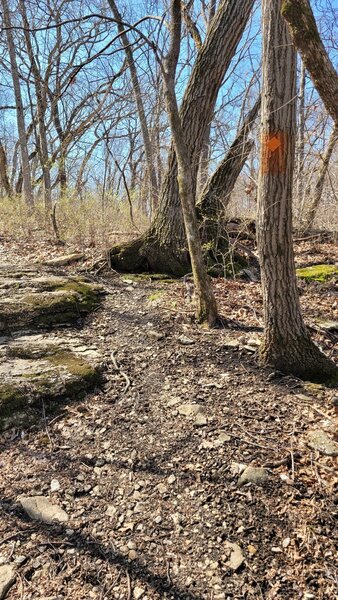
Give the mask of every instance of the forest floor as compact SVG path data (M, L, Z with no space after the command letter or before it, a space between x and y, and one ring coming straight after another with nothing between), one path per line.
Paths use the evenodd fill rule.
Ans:
M259 284L218 279L214 285L225 327L207 332L194 324L193 309L182 281L161 281L103 272L89 276L106 287L107 294L101 307L88 318L76 336L97 347L106 361L105 383L83 400L63 405L57 413L42 419L25 431L12 429L0 434L0 563L16 564L17 578L5 597L9 600L165 599L194 600L250 599L338 599L337 528L337 459L310 448L308 433L317 428L335 434L337 390L306 383L258 367L254 356L261 335L262 307ZM338 296L335 284L302 284L301 302L314 336L326 352L337 359L337 333L325 331L315 325L317 318L338 320ZM28 519L17 500L20 495L45 495L68 512L68 523L48 525ZM74 248L52 249L44 243L0 240L0 258L7 262L33 262L42 257L70 252ZM338 261L337 245L309 240L296 245L297 265ZM258 483L238 481L245 465L262 468L249 473ZM71 274L91 265L92 259L75 267L63 268Z

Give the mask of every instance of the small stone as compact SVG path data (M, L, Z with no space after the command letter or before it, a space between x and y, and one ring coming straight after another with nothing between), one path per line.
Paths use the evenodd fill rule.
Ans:
M159 515L155 517L154 521L156 524L160 524L162 521L162 517Z
M283 548L287 548L290 545L291 539L288 537L284 539L282 543Z
M164 494L168 492L166 485L162 483L159 483L156 487L160 494Z
M203 426L207 425L208 420L206 416L202 413L198 413L194 421L195 426Z
M178 410L179 414L187 417L191 417L197 415L197 414L202 412L203 408L202 405L198 404L192 404L189 403L185 404L181 404L178 408Z
M178 337L178 341L183 345L191 345L195 343L196 342L192 339L184 335L182 335Z
M173 474L169 476L167 480L169 484L173 484L176 480L175 474L174 476Z
M133 549L128 552L128 556L130 560L135 560L137 557L137 552Z
M235 543L233 543L226 541L224 544L225 548L228 552L230 554L229 559L226 563L226 565L230 568L235 571L242 565L245 559L241 549L239 545Z
M231 436L225 433L220 433L218 437L215 441L215 445L218 446L220 446L227 442L231 441Z
M65 511L60 507L51 503L47 498L41 496L23 497L25 496L17 498L23 508L30 518L49 524L56 522L62 523L67 522L69 517Z
M271 550L274 553L282 553L282 549L279 547L272 547Z
M232 475L239 475L247 468L247 464L245 463L231 462L230 467L230 471Z
M338 456L338 444L333 441L323 430L314 430L308 433L308 443L309 447L320 452L322 454L329 456Z
M251 545L251 544L247 546L248 555L249 554L251 555L249 556L254 556L257 552L257 548L253 545Z
M0 600L4 599L7 593L10 588L15 582L16 576L15 572L12 566L8 564L3 564L5 565L0 566Z
M14 563L17 565L21 565L26 562L27 558L27 556L23 555L17 555L14 560Z
M60 482L56 479L52 479L51 481L50 488L51 492L56 492L60 490L61 488Z
M145 588L144 588L137 586L136 586L133 591L133 598L134 596L135 600L139 600L145 593L146 592Z
M135 504L134 511L136 513L140 513L144 511L144 503L140 502L138 502Z
M239 486L243 485L247 483L262 484L267 480L268 474L267 470L262 467L252 467L248 466L243 472L240 477L238 481Z
M115 516L116 512L117 512L117 508L113 505L108 505L106 510L106 514L108 517L112 517Z

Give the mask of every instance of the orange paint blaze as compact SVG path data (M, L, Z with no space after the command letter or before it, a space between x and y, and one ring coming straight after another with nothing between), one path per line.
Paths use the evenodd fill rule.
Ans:
M286 134L283 132L274 132L276 133L263 134L262 141L262 163L261 167L263 174L280 174L285 172L286 168L286 159L287 143Z

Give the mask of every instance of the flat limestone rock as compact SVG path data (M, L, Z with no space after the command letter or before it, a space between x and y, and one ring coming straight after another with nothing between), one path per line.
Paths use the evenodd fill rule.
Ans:
M72 264L81 260L84 259L84 254L80 253L72 253L74 254L65 255L58 257L53 258L45 261L44 262L43 264L50 266L63 266Z
M46 329L57 326L77 323L81 317L95 308L101 299L103 288L80 277L59 277L52 274L42 273L38 271L12 268L0 269L0 335L9 334L23 329L31 331L38 329Z
M9 564L0 565L0 600L3 600L6 596L7 592L14 583L16 578L15 569Z
M323 430L317 429L319 430L314 430L308 433L308 446L313 449L318 451L322 454L329 456L338 456L338 444L333 441Z
M59 506L51 503L48 499L43 496L34 496L30 497L21 496L18 499L22 507L31 519L43 522L47 524L67 522L69 518L66 512Z
M47 410L49 405L59 401L63 398L78 398L94 388L101 381L103 366L103 358L95 347L86 346L81 339L55 333L46 334L28 335L15 338L2 338L0 345L0 431L14 425L24 426L34 420L34 405L41 405L41 400L45 400Z

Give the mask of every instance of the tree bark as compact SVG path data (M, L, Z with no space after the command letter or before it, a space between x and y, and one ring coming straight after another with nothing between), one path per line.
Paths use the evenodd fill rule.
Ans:
M171 0L171 42L169 51L163 71L168 114L171 127L173 142L177 159L178 171L178 180L179 194L182 208L184 224L188 245L194 281L197 304L197 320L201 323L206 323L211 327L215 325L218 319L216 303L211 283L204 263L195 205L195 198L191 164L189 160L189 154L183 131L181 118L179 113L175 91L175 77L181 42L181 0Z
M333 119L336 125L338 125L338 75L327 53L320 37L316 23L309 0L283 0L281 8L283 16L289 25L293 41L302 58L305 66L328 112Z
M330 161L332 155L336 144L338 140L338 127L334 127L331 133L329 141L324 155L322 158L322 162L317 180L314 189L310 205L303 228L302 228L304 232L308 230L312 227L316 214L319 205L321 200L326 176L329 167Z
M180 111L181 124L192 170L193 195L196 195L197 172L206 129L211 121L218 92L225 74L233 57L250 15L255 0L222 0L209 28L207 36L198 54L185 92ZM163 182L160 196L159 207L150 228L141 239L140 243L113 248L111 255L112 267L119 269L126 269L125 253L128 257L128 265L132 266L131 250L139 249L134 252L135 267L181 275L190 271L191 267L179 197L177 161L173 145L169 153L167 172Z
M202 239L206 242L217 238L217 234L236 182L241 171L253 147L253 141L248 138L252 130L261 105L261 98L259 97L245 119L243 124L234 141L231 145L225 157L221 162L216 170L206 183L197 204L198 213L201 221L201 227L203 231Z
M13 196L13 192L8 175L7 163L7 159L5 150L1 141L0 142L0 183L4 190L7 197L10 198Z
M1 0L3 12L3 20L6 30L6 35L11 68L11 73L13 84L14 93L16 105L16 113L22 165L23 189L25 200L28 206L32 207L34 203L30 168L28 147L25 124L23 103L22 99L19 74L16 58L15 46L11 24L10 14L7 0Z
M295 149L296 120L295 116L296 98L296 55L286 23L281 16L281 0L263 0L263 60L261 158L258 195L258 245L262 276L263 305L264 309L264 337L260 351L260 363L307 380L320 381L331 379L338 376L338 369L319 349L312 341L302 317L298 294L294 262L292 232L292 190Z

